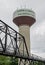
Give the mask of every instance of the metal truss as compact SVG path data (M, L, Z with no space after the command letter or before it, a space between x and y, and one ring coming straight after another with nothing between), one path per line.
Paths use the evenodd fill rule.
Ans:
M29 56L28 50L27 47L24 36L23 36L17 32L9 26L2 21L0 19L0 55L2 53L3 54L12 56L15 55L21 57L22 56L26 56L24 55ZM22 44L22 48L21 50L21 46ZM24 49L25 47L25 51ZM26 55L25 53L26 51Z
M28 53L28 48L27 48L26 42L24 36L22 36L21 34L14 30L15 30L3 22L3 21L0 20L0 55L13 56L17 58L19 58L19 65L21 65L23 63L23 65L30 65L31 62L32 62L32 65L34 65L35 60L36 62L39 61L39 62L42 61L43 63L45 63L45 60L37 59L37 58L35 58L29 55L29 53ZM21 47L23 48L21 49ZM33 61L33 62L32 61Z

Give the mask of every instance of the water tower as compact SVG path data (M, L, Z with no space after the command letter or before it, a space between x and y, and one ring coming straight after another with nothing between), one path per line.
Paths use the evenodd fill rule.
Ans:
M31 10L27 9L18 9L20 10L16 10L13 14L13 21L19 28L19 33L23 35L25 38L28 50L29 54L30 52L30 29L31 25L35 23L36 19L35 16L35 12Z

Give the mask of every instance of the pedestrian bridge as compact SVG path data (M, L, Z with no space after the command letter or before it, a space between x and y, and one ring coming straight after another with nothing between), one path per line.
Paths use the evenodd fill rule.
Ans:
M20 59L20 62L23 60L26 62L27 59L30 64L30 61L39 61L40 63L40 61L44 63L44 65L45 65L45 59L38 56L32 54L30 55L28 51L28 50L24 36L23 36L12 28L2 21L0 19L0 55L11 56L13 56ZM22 48L21 49L21 47L22 47ZM20 64L19 63L19 65L20 65ZM26 65L26 64L25 63L25 65Z

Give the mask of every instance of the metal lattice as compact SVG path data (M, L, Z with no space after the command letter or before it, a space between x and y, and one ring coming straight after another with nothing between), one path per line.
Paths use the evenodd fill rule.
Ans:
M33 63L39 61L40 63L40 61L44 63L45 65L45 59L40 58L36 58L32 56L29 56L28 50L24 36L23 36L19 33L6 24L2 21L0 19L0 55L13 56L17 58L19 58L19 65L23 64L24 65L28 65L26 64L30 65L32 63L32 65L36 65ZM22 48L21 50L21 46L22 44ZM33 61L34 62L32 62L32 61Z

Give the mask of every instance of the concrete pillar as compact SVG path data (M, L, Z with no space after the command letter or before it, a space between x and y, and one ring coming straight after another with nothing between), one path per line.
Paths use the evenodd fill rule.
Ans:
M30 27L27 25L22 25L20 26L19 27L19 33L23 35L25 38L26 43L28 50L29 54L30 52Z

